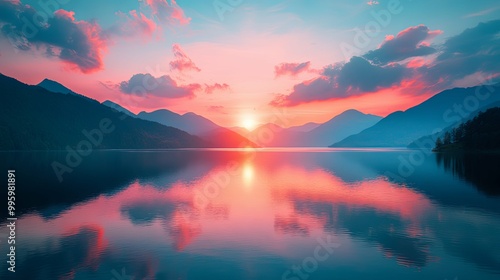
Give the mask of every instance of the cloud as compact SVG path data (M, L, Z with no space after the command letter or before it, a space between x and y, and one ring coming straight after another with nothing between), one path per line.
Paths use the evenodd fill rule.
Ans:
M128 14L122 12L118 12L117 15L120 20L116 24L109 28L106 32L111 35L115 35L125 37L132 37L138 35L144 37L151 37L154 32L157 28L157 26L155 22L147 17L142 13L135 10L131 10Z
M440 30L432 31L427 27L423 25L408 28L398 33L396 37L392 36L387 36L385 40L378 49L370 51L366 54L362 56L375 64L384 65L391 62L400 61L411 57L428 55L436 52L436 49L427 44L426 40L429 40L442 33Z
M84 73L90 73L103 69L102 53L106 48L106 40L102 35L100 26L96 22L76 21L74 12L62 10L58 10L50 17L44 18L37 15L37 11L28 5L24 5L17 1L0 2L0 24L2 32L17 48L25 51L37 48L44 47L48 49L47 54L54 55L73 68L77 69ZM41 21L43 22L33 22L33 18Z
M165 98L182 98L186 97L191 98L195 98L195 91L201 90L201 85L197 84L193 84L182 86L178 85L170 76L166 75L156 78L149 74L135 74L130 79L130 80L119 83L119 87L120 91L126 94L130 94L139 96L150 95Z
M378 3L380 2L376 1L371 0L366 3L371 6L376 5L380 4Z
M355 89L364 92L372 92L382 88L389 87L400 82L403 78L405 73L405 68L398 64L396 64L385 66L377 66L360 57L353 57L350 61L343 66L337 73L334 69L330 68L325 69L325 73L332 72L330 79L336 78L338 84L341 89Z
M177 4L175 0L171 0L170 4L165 0L145 0L144 3L151 8L153 16L155 16L160 22L168 24L178 24L185 25L190 23L191 19L185 16L184 12L181 7Z
M499 9L500 9L500 7L495 7L487 9L478 12L465 15L464 18L477 17L489 14Z
M492 55L499 55L500 49L500 45L498 44L500 41L500 19L483 23L479 23L476 27L467 29L458 35L450 38L443 45L444 48L442 53L438 56L438 61L456 57L460 57L480 54L484 53Z
M332 65L325 68L322 75L317 78L295 85L292 91L289 95L278 95L270 104L274 106L295 106L304 103L345 97L377 91L379 89L399 84L403 79L407 73L403 66L396 64L384 66L378 66L372 64L364 58L354 56L348 63Z
M432 65L422 67L420 71L428 82L432 84L436 83L441 80L446 84L450 84L456 80L479 72L484 73L498 74L500 71L500 19L483 23L480 23L475 27L464 30L462 33L446 40L441 49L441 51ZM483 83L485 81L477 81L477 84Z
M225 107L223 106L218 106L214 105L216 106L208 106L207 109L209 112L212 112L224 114L227 114L226 110L225 112Z
M197 67L193 61L188 57L178 44L174 44L172 49L174 54L175 60L174 60L170 62L170 66L172 70L178 70L179 72L190 71L196 71L200 73L201 69Z
M298 63L282 63L276 66L275 67L275 75L276 77L288 75L292 76L296 76L301 73L309 70L310 65L310 61L306 61L308 62Z
M324 68L323 73L317 78L295 85L289 94L278 94L270 104L274 106L294 106L305 103L317 101L337 99L374 92L385 89L397 87L407 94L419 94L429 92L437 92L454 86L460 83L463 87L465 81L471 86L487 83L487 77L500 77L500 19L479 24L475 27L467 29L455 36L449 38L442 44L432 49L425 41L441 33L440 31L431 31L426 27L422 25L405 29L395 37L388 37L378 49L369 52L361 57L353 57L348 63L339 63Z
M229 85L225 83L223 84L216 83L211 85L205 84L205 93L210 94L211 94L216 91L226 91L230 90L230 86Z

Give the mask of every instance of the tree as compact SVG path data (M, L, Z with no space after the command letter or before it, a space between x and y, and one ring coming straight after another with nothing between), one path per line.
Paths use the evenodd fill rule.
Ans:
M451 131L451 143L456 143L457 141L457 129L455 128L454 127Z
M456 129L454 136L453 142L456 143L461 141L463 137L464 133L464 124L460 124Z
M446 145L450 145L451 143L451 133L448 131L447 131L444 136L443 144Z
M438 137L435 144L435 148L438 149L442 147L443 145L443 143L440 137Z

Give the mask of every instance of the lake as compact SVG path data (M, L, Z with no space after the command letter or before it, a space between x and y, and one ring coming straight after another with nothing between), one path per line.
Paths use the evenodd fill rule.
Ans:
M292 280L321 279L500 279L500 156L496 154L473 154L457 155L435 154L403 149L245 149L241 150L214 149L208 150L124 151L95 151L68 167L65 152L2 152L1 166L7 182L7 169L16 169L16 273L8 272L6 211L2 210L2 221L0 233L1 279L288 279ZM54 161L66 165L71 171L63 174L59 180L52 167Z

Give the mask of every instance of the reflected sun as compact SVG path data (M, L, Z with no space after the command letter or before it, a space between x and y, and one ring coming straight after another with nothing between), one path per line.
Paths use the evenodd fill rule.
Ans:
M254 176L254 170L252 165L247 163L246 163L243 168L243 180L246 186L252 183Z

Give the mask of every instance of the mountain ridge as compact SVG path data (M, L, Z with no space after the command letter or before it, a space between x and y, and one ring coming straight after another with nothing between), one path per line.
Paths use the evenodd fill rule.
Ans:
M83 98L70 94L55 93L38 86L27 85L11 77L0 75L1 94L3 101L0 105L1 114L0 121L0 150L62 150L86 148L97 149L153 149L199 147L210 147L210 145L202 139L175 128L167 127L153 122L132 118L122 118L122 115L92 99ZM108 130L103 129L103 124L107 124ZM96 135L100 135L96 140Z
M442 129L447 126L451 125L457 117L456 113L452 110L457 106L463 105L466 99L476 98L478 105L476 110L485 105L500 100L499 88L498 84L493 86L495 89L487 99L481 100L475 96L479 86L473 87L447 89L404 111L397 111L388 115L375 125L331 145L331 147L406 147L413 141L423 136L431 134L436 130Z

